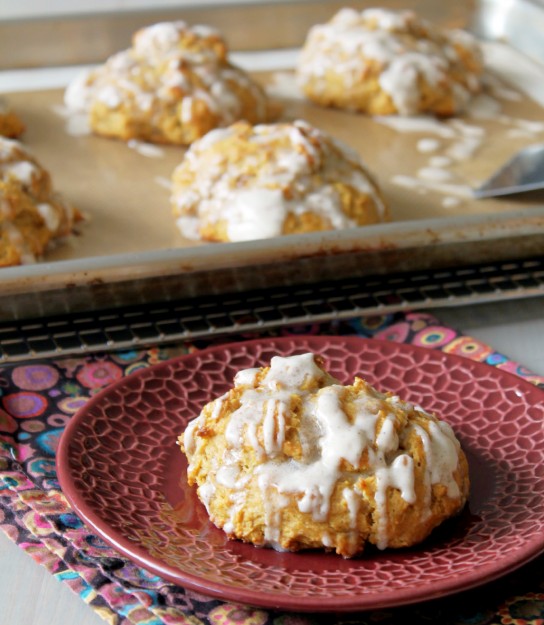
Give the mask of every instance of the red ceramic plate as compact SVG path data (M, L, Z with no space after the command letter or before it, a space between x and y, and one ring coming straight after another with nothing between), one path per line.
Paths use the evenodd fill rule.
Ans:
M298 337L260 340L214 347L136 372L93 398L70 422L59 446L58 470L62 488L76 511L95 532L138 564L179 585L223 599L265 607L312 611L349 611L399 605L434 598L485 583L523 564L544 550L544 392L508 373L459 357L412 346L350 337ZM345 384L357 373L382 390L389 390L440 415L452 425L469 457L472 485L469 505L461 515L438 528L426 542L409 550L381 552L371 549L359 559L345 560L333 554L317 553L286 554L226 540L224 533L210 524L205 510L185 481L185 462L176 444L176 438L207 401L225 392L239 369L268 364L273 354L289 355L309 351L323 355L330 371Z

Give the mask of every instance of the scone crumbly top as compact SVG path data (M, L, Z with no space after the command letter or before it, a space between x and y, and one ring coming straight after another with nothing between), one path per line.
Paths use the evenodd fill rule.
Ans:
M482 56L478 43L470 33L458 29L440 30L408 10L396 11L378 8L371 8L360 11L344 7L327 23L314 26L309 32L298 66L299 77L302 83L311 78L323 77L329 70L342 77L345 85L351 87L378 69L380 88L390 96L400 115L411 115L419 113L421 78L429 85L443 85L451 81L453 94L457 110L461 110L472 95L481 89Z
M281 531L276 510L287 504L287 495L295 496L299 511L310 514L314 521L327 521L333 489L342 480L348 479L342 494L355 527L358 501L364 496L362 483L356 476L367 478L373 475L375 482L375 503L378 514L377 547L384 548L388 546L387 489L397 488L406 502L413 503L416 499L414 479L414 459L403 444L409 436L419 437L426 454L425 489L430 502L432 485L441 483L450 498L460 497L460 490L454 474L458 467L460 446L450 426L397 397L381 393L357 377L353 387L344 387L321 368L312 353L297 356L272 358L270 368L245 370L236 374L234 391L239 390L239 407L231 413L224 433L229 450L218 462L218 470L199 485L199 496L207 507L219 485L231 488L231 519L244 503L244 489L251 476L244 468L248 452L257 458L256 473L265 508L265 538L268 544L276 546ZM229 398L227 394L213 401L185 430L182 444L189 460L188 475L192 472L199 448L206 443L202 431L210 431L221 417L223 403ZM295 412L300 421L297 429L298 443L294 444L291 430ZM302 399L294 410L293 395ZM425 415L425 427L417 421L420 415ZM229 533L229 522L223 529Z
M313 214L326 221L335 229L357 226L357 222L343 211L339 184L348 187L356 194L369 197L377 213L377 222L386 220L386 209L377 188L357 153L346 145L304 121L300 120L291 123L261 124L253 126L245 122L239 122L227 128L213 130L192 145L173 175L173 191L172 202L180 231L186 238L199 239L199 224L221 222L226 225L226 232L229 242L281 236L284 223L289 215Z
M189 123L195 112L194 101L198 100L206 105L208 109L223 120L222 125L232 123L239 118L240 102L232 84L238 84L253 94L255 100L261 107L261 118L266 119L266 100L260 88L242 71L227 62L227 45L217 30L205 25L189 25L183 21L158 23L139 30L133 36L132 47L112 55L103 65L80 74L68 87L65 93L65 105L72 111L89 112L97 102L114 111L122 104L132 108L134 113L150 114L155 107L162 108L183 101L181 113L182 122Z
M217 29L207 25L195 25L189 26L186 22L180 20L172 22L161 22L139 30L133 35L133 49L138 56L159 60L169 55L195 63L225 61L227 53L225 42Z
M41 168L34 161L28 150L23 144L16 140L0 137L0 176L3 181L9 178L14 178L23 186L30 188L32 184L37 182L41 175Z
M21 263L35 262L35 257L16 223L22 211L32 210L37 213L47 233L46 239L50 240L67 235L71 232L74 221L79 218L79 213L59 194L54 191L49 174L23 144L16 140L0 137L0 227L6 233L11 246L17 248Z

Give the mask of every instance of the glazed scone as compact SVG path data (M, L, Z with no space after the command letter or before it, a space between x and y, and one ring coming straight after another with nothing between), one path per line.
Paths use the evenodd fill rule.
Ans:
M22 121L19 117L10 107L6 100L0 97L0 136L11 138L17 138L24 132L25 127Z
M395 11L383 9L368 9L361 11L346 8L341 10L326 24L314 26L309 32L297 66L298 81L306 96L318 104L379 115L399 114L404 116L428 113L440 116L450 116L461 112L472 96L480 91L483 68L482 53L473 35L461 30L439 30L425 20L419 18L411 11Z
M242 70L230 64L227 58L227 47L219 32L207 26L189 26L183 21L159 23L140 30L133 35L132 47L110 57L104 65L79 75L68 87L65 93L65 104L70 111L88 113L91 130L100 135L126 140L135 139L158 143L187 145L213 128L226 126L242 118L255 123L268 120L272 110L263 89Z
M172 175L172 207L180 231L186 238L225 242L268 238L282 235L353 227L377 223L387 219L387 211L378 187L355 151L325 133L303 121L289 123L261 124L254 126L245 122L239 122L225 129L215 129L192 145Z
M52 242L63 238L72 233L75 222L81 219L81 214L53 189L50 175L30 152L18 141L0 137L0 266L6 266L34 262L42 256Z
M469 488L468 464L450 425L421 409L389 394L380 393L358 377L351 386L343 386L326 372L319 357L307 352L297 356L272 358L270 367L240 371L234 379L234 388L206 405L199 416L190 422L178 441L188 460L187 478L190 485L197 485L197 494L205 506L212 522L226 533L229 538L289 551L322 547L348 558L361 553L369 542L380 549L411 546L425 539L435 527L462 509L467 499Z

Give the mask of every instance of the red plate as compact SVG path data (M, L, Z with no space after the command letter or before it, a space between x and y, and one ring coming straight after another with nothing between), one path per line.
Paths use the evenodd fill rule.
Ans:
M230 344L204 350L139 371L95 396L70 422L61 441L57 463L62 488L75 510L94 531L133 561L174 583L215 597L264 607L309 611L349 611L399 605L439 597L487 582L522 565L544 550L544 393L524 380L483 364L423 348L352 337L295 337ZM270 363L271 356L308 352L323 354L330 372L346 384L358 373L381 390L389 390L440 415L453 426L469 459L472 483L470 501L462 515L438 528L424 544L408 550L381 552L371 549L359 559L345 560L333 554L317 553L286 554L226 540L224 533L210 524L205 510L185 481L186 464L175 442L188 420L198 415L204 403L226 391L238 370Z

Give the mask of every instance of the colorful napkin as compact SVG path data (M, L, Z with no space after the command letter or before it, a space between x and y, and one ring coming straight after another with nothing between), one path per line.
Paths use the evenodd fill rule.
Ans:
M71 417L94 395L110 384L135 371L171 357L208 346L210 342L199 341L174 348L106 353L4 366L0 372L0 525L7 535L61 581L67 584L107 622L113 625L325 625L348 625L408 623L544 625L544 557L538 558L521 569L491 584L447 598L413 606L338 616L271 612L222 602L183 589L147 572L124 558L87 530L70 508L60 489L55 470L55 453L60 436ZM480 342L441 325L430 314L399 313L382 317L362 318L279 330L273 334L357 335L413 344L464 356L516 374L544 388L544 377L537 376ZM225 337L220 342L256 338L252 336Z

